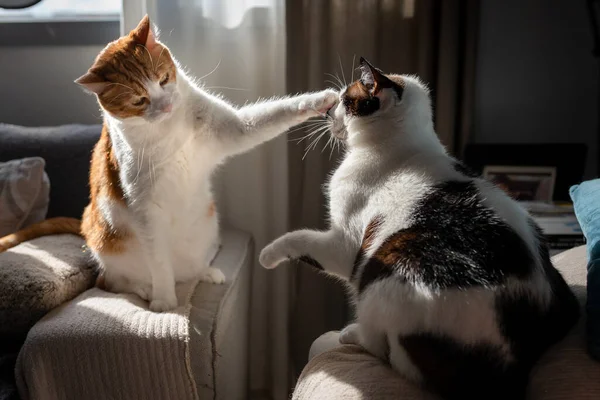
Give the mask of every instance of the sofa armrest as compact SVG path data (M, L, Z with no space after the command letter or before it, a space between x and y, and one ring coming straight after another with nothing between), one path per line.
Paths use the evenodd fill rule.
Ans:
M248 315L250 288L250 271L253 255L253 242L248 234L231 230L223 233L222 247L212 265L222 269L228 279L223 286L194 282L178 285L177 292L180 306L171 312L157 313L148 311L148 303L133 295L108 293L96 288L89 290L48 314L31 329L17 360L16 372L18 389L23 400L32 399L175 399L179 400L205 398L227 399L246 398L247 389Z

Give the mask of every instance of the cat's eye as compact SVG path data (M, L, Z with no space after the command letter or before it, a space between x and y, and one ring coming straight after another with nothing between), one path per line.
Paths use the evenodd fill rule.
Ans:
M169 74L167 73L160 82L160 85L163 86L168 83L169 79Z
M141 106L147 103L148 99L147 97L141 97L140 99L135 102L131 103L135 106Z

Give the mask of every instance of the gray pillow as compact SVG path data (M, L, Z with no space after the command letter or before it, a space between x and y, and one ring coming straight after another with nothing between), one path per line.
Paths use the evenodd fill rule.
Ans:
M48 211L50 187L49 179L44 170L45 162L41 157L31 157L4 162L0 162L0 237L17 231L34 223L44 220Z
M50 310L71 299L94 285L97 272L90 253L82 248L84 241L80 236L68 234L41 237L23 243L0 254L0 340L3 336L25 333L44 315Z

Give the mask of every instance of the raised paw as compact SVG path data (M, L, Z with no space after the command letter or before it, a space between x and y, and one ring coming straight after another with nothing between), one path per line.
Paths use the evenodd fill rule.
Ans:
M341 344L350 344L359 345L359 326L356 322L345 327L340 333L339 340Z
M226 278L224 274L220 269L213 267L207 267L202 273L199 277L200 281L209 283L218 284L222 284L225 282Z
M274 269L285 260L289 259L289 255L281 252L279 246L275 242L262 249L262 250L259 256L259 261L262 266L267 269Z
M306 95L308 97L299 104L299 110L305 112L311 113L315 115L322 115L334 106L338 100L338 93L330 89L328 89L320 92Z

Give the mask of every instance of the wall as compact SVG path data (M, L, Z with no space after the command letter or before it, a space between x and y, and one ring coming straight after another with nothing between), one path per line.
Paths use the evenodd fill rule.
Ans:
M0 47L0 89L2 96L0 111L0 122L29 126L52 125L71 123L101 123L99 108L93 96L87 94L77 85L73 81L87 70L103 46L99 45L69 46L42 46Z
M589 25L585 2L569 0L482 0L478 52L474 141L482 143L511 142L583 142L588 144L587 176L597 175L597 135L596 131L598 72L598 63L591 53L592 47L591 29Z

